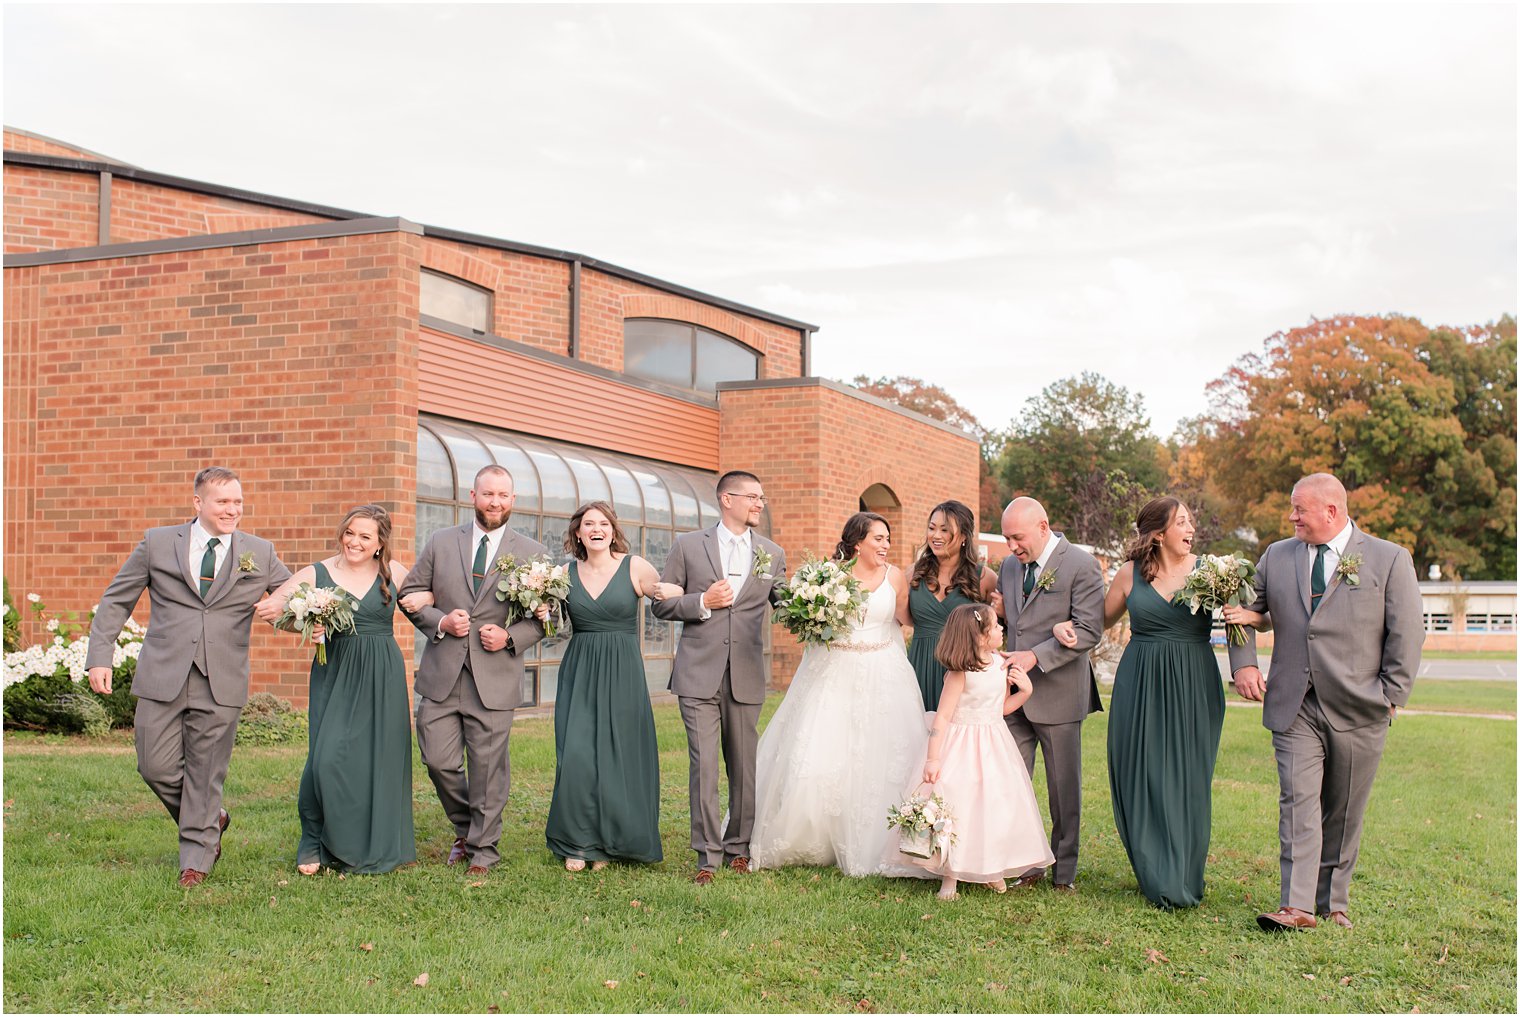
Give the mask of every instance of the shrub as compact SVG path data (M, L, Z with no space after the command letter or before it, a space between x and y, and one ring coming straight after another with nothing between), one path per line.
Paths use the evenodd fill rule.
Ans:
M3 580L3 651L8 654L20 649L20 615L16 609L9 590L8 580Z
M308 732L308 718L305 712L296 710L290 703L269 693L262 692L251 695L243 709L236 734L236 745L272 745L294 743L306 739Z
M61 618L45 618L45 607L35 593L27 596L33 613L53 635L50 643L7 651L4 658L3 693L4 726L34 730L70 733L100 730L103 713L110 728L132 725L136 699L129 691L145 629L129 618L118 639L113 656L113 693L101 697L88 690L85 663L88 647L88 635L74 635L89 623L80 623L72 614ZM93 700L101 709L84 705L85 700ZM15 611L6 611L7 623Z

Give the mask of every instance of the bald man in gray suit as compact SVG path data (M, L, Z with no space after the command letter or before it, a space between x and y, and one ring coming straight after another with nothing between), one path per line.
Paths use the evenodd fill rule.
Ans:
M1263 723L1271 732L1280 785L1280 909L1257 917L1266 932L1315 927L1318 914L1347 929L1353 926L1348 914L1349 885L1358 854L1363 817L1387 733L1397 708L1406 704L1419 666L1424 635L1421 599L1410 553L1401 546L1367 535L1348 519L1346 489L1336 477L1322 473L1303 477L1292 490L1290 516L1296 536L1269 545L1257 565L1256 598L1248 609L1226 608L1225 620L1276 630L1269 676L1265 682L1257 665L1255 632L1249 628L1247 645L1229 650L1236 689L1246 700L1264 700Z
M1088 714L1102 710L1089 652L1103 635L1103 573L1095 558L1050 529L1046 511L1038 501L1023 496L1010 502L1002 517L1003 534L1012 553L1001 565L998 590L1007 624L1007 642L1013 661L1029 673L1035 692L1022 708L1007 716L1006 722L1032 775L1037 746L1044 756L1051 821L1051 847L1054 858L1053 885L1057 891L1074 893L1080 832L1081 786L1081 724ZM1054 624L1071 621L1077 641L1069 648L1053 637ZM1043 868L1023 874L1013 885L1020 888L1036 885L1045 878Z

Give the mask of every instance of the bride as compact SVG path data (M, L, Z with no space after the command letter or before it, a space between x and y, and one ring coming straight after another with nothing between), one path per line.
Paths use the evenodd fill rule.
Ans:
M925 718L915 673L906 655L899 620L906 612L908 585L901 571L886 563L891 531L883 516L862 511L848 519L834 556L839 560L858 559L853 571L866 594L861 617L842 640L826 646L809 645L784 699L760 739L757 752L756 811L750 858L757 869L792 865L834 865L851 877L875 874L927 878L925 869L908 864L897 852L897 837L886 825L888 806L897 803L928 743Z

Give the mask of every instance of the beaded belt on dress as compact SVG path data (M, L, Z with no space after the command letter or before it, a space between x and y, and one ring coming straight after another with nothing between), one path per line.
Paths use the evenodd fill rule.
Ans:
M829 650L840 650L850 652L869 652L883 649L892 644L890 639L877 642L836 642L828 645Z

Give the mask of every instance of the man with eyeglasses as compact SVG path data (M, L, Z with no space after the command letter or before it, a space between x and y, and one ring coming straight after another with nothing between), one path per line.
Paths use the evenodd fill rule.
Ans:
M785 558L780 546L755 532L767 502L758 477L743 471L730 471L719 479L717 489L721 518L715 527L681 535L673 548L661 578L688 591L684 596L650 604L656 617L684 623L669 685L678 699L688 738L690 777L691 844L697 855L696 885L708 885L723 865L740 874L749 872L749 843L755 815L755 774L758 721L768 686L763 650L774 585L785 581ZM725 830L719 813L718 768L721 753L729 783L729 821Z

